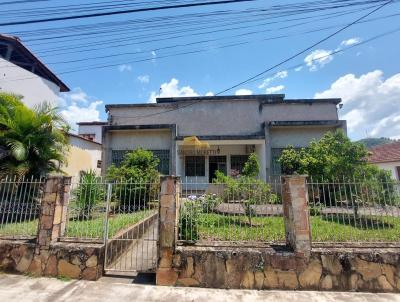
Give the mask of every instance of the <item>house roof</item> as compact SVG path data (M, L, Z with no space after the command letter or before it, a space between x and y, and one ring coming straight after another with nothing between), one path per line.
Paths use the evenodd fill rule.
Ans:
M94 121L90 122L78 122L77 125L84 126L99 125L107 125L108 123L104 121Z
M186 97L179 97L157 98L155 103L151 103L117 104L109 104L105 106L106 112L107 112L112 108L146 107L152 107L169 106L180 102L184 102L221 101L226 101L230 102L237 101L257 101L261 104L303 104L326 103L331 103L336 105L342 102L340 98L314 99L285 99L285 94L263 94L261 95L245 95L238 96L234 95L228 96L208 96Z
M26 47L18 37L4 34L0 34L0 42L4 42L9 45L13 45L15 51L16 49L21 55L35 65L35 70L34 74L42 77L54 83L59 87L61 92L66 92L70 91L69 87L60 79L43 63ZM24 66L20 62L11 59L10 62L24 68ZM30 71L29 69L26 70Z
M376 146L372 147L369 149L370 153L368 160L369 162L374 163L391 162L400 161L400 142L395 142L397 143L393 143Z
M98 145L102 145L102 144L92 140L88 139L76 134L68 132L68 136L72 137L77 138L84 141Z

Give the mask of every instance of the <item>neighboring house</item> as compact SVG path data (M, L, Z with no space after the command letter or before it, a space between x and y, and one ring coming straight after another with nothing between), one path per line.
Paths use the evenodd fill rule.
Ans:
M194 181L203 182L210 182L218 169L229 175L242 169L250 153L255 152L258 156L261 166L260 178L265 179L269 176L282 174L278 159L283 149L289 145L296 147L306 147L312 139L319 139L328 131L333 131L339 128L346 130L346 122L338 119L337 107L341 99L285 99L285 95L253 95L251 96L227 96L158 98L157 103L106 105L109 123L103 127L103 172L113 163L118 165L126 152L141 147L152 151L160 160L159 171L164 174L180 175Z
M386 144L373 147L369 149L370 153L369 162L374 164L383 169L390 171L394 179L400 180L400 142L395 142L397 143Z
M59 92L67 92L71 90L27 48L22 43L18 37L0 34L0 92L6 92L16 94L22 96L26 104L31 105L40 103L44 101L51 102L56 102L58 98Z
M77 123L78 127L78 134L81 136L93 141L100 143L102 143L102 127L108 124L106 123L108 122L94 121L92 122L81 122Z
M101 144L84 138L75 134L69 133L69 142L70 148L69 153L67 159L67 163L60 168L68 175L78 178L83 171L93 170L100 175L101 169L101 160L102 146Z

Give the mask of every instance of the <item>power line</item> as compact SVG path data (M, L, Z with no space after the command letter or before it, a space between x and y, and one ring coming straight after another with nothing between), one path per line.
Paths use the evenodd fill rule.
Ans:
M49 22L69 20L77 19L90 18L104 16L116 15L134 13L150 11L155 11L171 9L184 8L203 6L214 5L226 4L244 2L252 2L257 0L222 0L220 1L204 2L187 4L173 5L143 8L133 9L127 10L123 10L108 12L96 13L70 16L49 18L45 19L28 20L22 21L10 22L0 23L0 26L21 25Z
M309 50L341 32L346 29L362 20L372 14L381 9L385 6L392 2L392 0L390 0L379 7L366 14L347 25L334 33L329 35L328 36L302 51L299 52L295 55L288 58L258 74L250 78L245 81L243 81L239 84L230 87L216 94L216 96L237 87L254 79L278 67ZM131 117L137 119L150 117L178 110L192 106L200 102L201 101L194 101L190 103L177 108L173 108L173 109L146 115L136 116Z
M364 15L347 25L315 43L308 47L300 51L286 59L272 66L253 76L239 83L229 87L217 93L216 95L219 95L237 87L250 81L286 63L301 55L315 47L347 29L355 24L371 15L381 9L393 1L389 0L377 8Z

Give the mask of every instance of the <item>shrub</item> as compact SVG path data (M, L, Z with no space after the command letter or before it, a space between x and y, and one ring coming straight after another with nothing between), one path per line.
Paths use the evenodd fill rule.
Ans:
M105 189L103 184L101 184L100 178L96 175L95 171L89 170L88 172L83 172L78 186L72 193L74 197L73 202L74 200L75 204L79 211L79 217L82 219L91 219L94 207L105 200Z
M198 224L202 210L201 205L195 200L186 200L182 206L180 210L180 239L188 241L196 241L199 239Z
M107 178L116 183L113 187L114 198L119 202L119 209L124 212L128 212L146 208L148 203L158 195L159 183L159 174L157 170L157 167L159 160L153 156L152 152L139 148L126 154L119 168L113 165L107 170Z
M205 213L209 213L214 212L217 207L222 203L222 199L215 194L207 194L205 195L204 195L199 198L200 204L202 208L202 212Z
M260 164L258 160L257 156L255 153L251 153L249 157L244 166L243 170L242 175L246 177L250 177L254 178L258 176L260 168Z

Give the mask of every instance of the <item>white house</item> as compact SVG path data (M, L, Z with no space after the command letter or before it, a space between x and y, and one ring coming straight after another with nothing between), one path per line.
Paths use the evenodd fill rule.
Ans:
M46 101L52 103L56 102L60 92L67 92L71 90L26 47L22 43L18 37L0 34L0 92L6 92L21 95L25 103L30 106Z
M395 142L397 143L393 143L375 146L370 148L369 151L370 151L369 162L374 164L383 169L387 170L391 172L393 178L400 181L400 142Z
M126 152L139 147L150 150L160 159L159 169L161 173L178 175L200 182L211 182L217 169L231 175L233 171L241 170L250 153L256 152L261 165L260 178L265 179L269 176L280 175L281 171L278 159L283 149L289 145L296 147L306 147L312 139L320 139L326 132L340 128L346 130L346 121L339 120L337 109L340 99L286 99L284 95L253 95L249 96L218 96L196 97L158 98L157 103L135 104L121 104L105 105L108 116L108 124L102 127L103 131L103 172L113 163L118 165ZM190 150L186 144L188 137L201 147Z
M83 137L90 140L97 142L101 144L102 142L102 127L108 124L107 123L107 122L98 121L94 121L92 122L81 122L77 123L78 127L78 134Z

